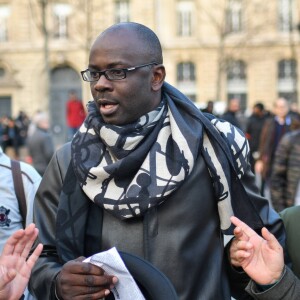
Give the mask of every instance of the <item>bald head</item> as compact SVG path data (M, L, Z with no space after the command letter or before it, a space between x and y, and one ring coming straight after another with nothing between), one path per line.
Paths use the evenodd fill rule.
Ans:
M274 104L274 112L277 117L280 118L284 119L288 113L289 111L289 102L284 98L280 98L276 100Z
M91 82L90 86L93 97L101 115L104 121L111 124L120 125L128 124L136 120L143 115L151 111L158 106L161 101L161 89L164 82L165 74L165 69L162 63L162 51L160 43L154 32L145 26L137 23L120 23L110 27L98 36L93 44L90 52L88 69L94 71L100 75L98 79ZM107 77L107 72L120 73L122 78L117 79Z
M149 28L141 24L132 22L124 22L122 23L115 24L108 28L99 35L96 39L93 46L98 43L102 41L103 42L107 37L118 36L123 42L125 49L129 46L134 46L136 51L137 50L145 56L149 57L149 61L157 62L159 64L163 64L162 50L160 42L156 34ZM128 45L133 41L128 37L135 37L138 42L135 43L135 45Z

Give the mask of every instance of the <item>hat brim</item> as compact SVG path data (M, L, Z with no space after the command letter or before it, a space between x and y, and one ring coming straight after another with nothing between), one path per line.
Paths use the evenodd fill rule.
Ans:
M125 252L119 251L119 253L129 271L135 280L142 292L146 300L178 300L177 294L173 285L164 273L163 273L151 263L135 255Z

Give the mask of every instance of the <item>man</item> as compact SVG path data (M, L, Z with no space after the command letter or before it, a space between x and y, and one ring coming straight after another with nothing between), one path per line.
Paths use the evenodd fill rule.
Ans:
M220 121L211 115L204 116L183 94L165 82L165 71L160 43L153 31L143 25L135 23L121 23L112 26L99 35L91 48L88 69L82 72L83 79L89 82L94 101L89 103L87 118L71 142L58 151L50 163L44 175L35 204L35 220L40 231L39 240L44 244L46 256L40 258L32 274L30 285L37 298L50 299L78 299L83 298L98 299L106 296L117 283L115 276L103 274L103 269L82 262L83 258L113 247L142 257L151 262L171 279L180 299L230 299L232 295L239 297L246 294L244 288L249 280L245 273L238 272L229 265L223 242L223 233L233 234L229 217L234 213L259 229L265 225L284 243L285 237L284 230L278 215L269 208L267 201L259 196L253 184L254 180L248 161L248 144L241 132L229 123Z
M249 143L251 154L250 158L252 170L254 173L254 169L255 161L258 159L259 155L259 145L260 135L265 121L267 117L266 112L265 114L264 106L262 103L258 102L253 107L253 111L247 122L246 131L246 136L249 142Z
M9 116L4 116L2 122L3 127L2 130L2 142L1 146L5 154L9 152L9 147L11 147L12 148L14 153L11 152L10 156L12 156L16 159L20 158L19 157L19 144L18 139L19 141L18 134L18 129L13 118Z
M292 123L292 119L288 114L289 110L289 106L288 101L284 98L280 98L275 101L274 106L274 116L268 118L265 122L260 136L259 151L259 156L255 164L255 172L261 175L262 179L262 184L261 191L263 195L269 199L271 199L270 192L270 178L274 161L274 156L279 142L284 134L289 131Z
M207 102L207 106L203 109L202 108L202 112L213 114L214 114L213 109L214 111L214 102L210 100Z
M239 128L241 128L241 124L238 118L237 119L237 114L240 110L240 100L236 98L233 98L229 100L227 109L221 118L225 120L235 126Z
M32 254L29 255L32 245L38 234L38 230L34 224L30 224L24 229L20 229L14 233L9 237L4 246L3 251L0 256L0 300L19 300L23 294L28 282L32 268L37 260L43 248L42 244L38 245Z
M32 159L33 165L42 177L53 155L55 150L52 136L50 132L48 131L50 126L49 122L49 118L48 113L40 112L34 117L34 121L36 126L33 132L28 136L27 141L27 145L29 154Z
M84 120L86 115L84 107L82 101L77 97L76 93L73 90L69 92L69 98L66 105L66 114L68 130L68 140L71 140L81 125Z

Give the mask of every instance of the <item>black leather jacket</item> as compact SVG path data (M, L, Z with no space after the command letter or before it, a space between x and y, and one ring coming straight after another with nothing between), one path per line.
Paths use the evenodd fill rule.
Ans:
M34 221L39 229L39 241L44 244L45 250L33 270L30 281L30 289L39 300L55 299L54 288L55 277L65 262L80 256L89 256L94 253L108 249L113 246L120 250L142 256L159 268L169 277L176 289L180 300L196 299L215 300L231 299L231 294L237 299L252 299L244 290L250 279L243 273L236 272L229 264L224 246L223 235L221 231L217 205L214 196L210 177L204 161L200 155L188 180L155 210L151 211L143 218L121 221L99 208L87 198L77 183L76 177L72 175L72 167L68 170L70 159L70 145L69 143L56 152L44 176L35 200ZM257 194L253 174L248 173L243 176L241 180L244 187L253 202L253 207L258 210L265 225L284 243L285 235L279 216L269 207L268 202ZM69 174L65 180L67 169Z

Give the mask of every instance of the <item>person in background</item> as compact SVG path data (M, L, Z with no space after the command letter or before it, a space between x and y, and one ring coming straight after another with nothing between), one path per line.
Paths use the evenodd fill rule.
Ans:
M299 107L297 102L293 102L289 104L291 105L290 106L289 115L296 119L300 120L300 114Z
M0 252L1 252L8 238L15 232L23 227L23 224L28 225L33 222L33 204L35 195L41 180L41 177L35 169L30 165L20 161L21 175L23 183L24 193L27 209L26 220L23 220L14 184L11 164L11 160L7 155L3 153L1 146L0 148L0 193L1 197L0 210ZM26 291L26 299L32 299L30 294L27 295L28 291Z
M18 115L15 119L15 125L17 129L17 134L19 148L25 145L26 144L27 134L30 122L30 120L26 113L24 111L20 111Z
M207 102L207 106L201 111L205 113L215 114L213 113L214 107L214 102L210 100L210 101Z
M266 227L261 230L262 237L246 224L234 216L230 219L236 227L233 234L238 241L235 248L230 248L230 257L232 265L242 268L252 279L247 286L246 291L255 299L260 300L295 300L300 299L300 280L284 262L283 250L280 244L274 235L269 232ZM287 240L292 240L297 246L292 250L289 246L287 250L291 251L299 257L299 246L296 240L299 235L299 225L300 209L297 212L297 223L293 222L295 229L298 228L298 234L292 236L291 232L287 232Z
M289 105L287 100L283 98L280 98L275 101L274 106L274 115L267 119L264 123L260 137L259 148L259 156L255 164L255 172L260 175L262 179L261 192L264 196L271 200L270 189L270 176L271 176L275 153L278 145L283 135L291 130L292 118L288 115L289 109Z
M28 152L32 160L34 168L38 171L42 177L50 161L55 151L53 139L51 134L49 131L50 124L49 122L49 118L48 114L44 112L41 112L34 116L35 127L36 126L32 133L28 136L27 141Z
M300 205L300 121L297 119L293 119L291 128L294 130L285 134L279 142L275 155L270 181L271 198L274 209L279 212L290 206Z
M262 103L258 102L253 107L253 111L250 117L248 118L245 133L249 143L251 154L250 158L251 160L251 164L252 170L254 173L254 166L256 161L259 157L259 147L260 135L265 121L267 117L267 116L265 112L264 106Z
M30 123L28 127L27 134L28 137L33 134L33 131L34 133L36 127L36 123L35 119L38 118L39 114L43 112L41 110L37 110L33 115L31 118Z
M69 98L66 104L66 115L68 130L68 140L71 140L81 125L85 118L86 114L82 101L78 99L77 95L75 91L70 91L69 94Z
M4 152L8 154L13 158L18 159L19 157L19 144L18 131L13 118L9 116L5 116L3 117L2 140L2 148ZM13 149L13 153L9 153L9 148Z
M22 296L30 278L31 271L43 249L43 245L39 244L31 254L29 255L32 246L38 234L38 230L34 224L30 224L24 229L20 229L12 234L5 243L3 250L0 256L0 300L17 300L25 298Z
M116 283L115 274L107 275L101 268L83 263L83 258L114 247L118 249L144 258L152 263L168 277L174 286L180 300L191 299L215 299L230 300L232 296L239 299L247 294L244 289L249 280L247 274L235 270L228 260L228 249L235 246L235 240L230 241L224 249L224 235L233 233L229 217L233 212L241 219L247 221L259 230L265 225L285 244L285 231L280 217L259 194L250 168L248 143L242 131L227 122L209 114L204 114L182 93L165 81L166 72L163 62L162 49L158 36L149 28L139 23L125 22L111 26L98 36L91 47L88 68L81 72L82 78L89 83L93 100L88 103L88 116L71 141L56 151L44 175L34 203L34 221L40 230L38 239L44 246L45 256L41 256L33 269L29 285L32 292L39 299L96 299L107 297Z
M229 100L227 109L223 115L220 117L235 126L241 129L241 124L238 118L237 119L237 114L240 110L240 100L236 98L233 98Z

